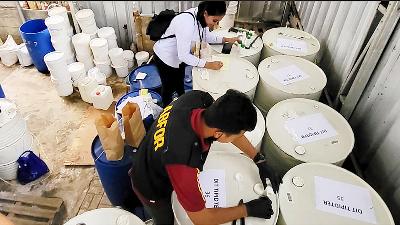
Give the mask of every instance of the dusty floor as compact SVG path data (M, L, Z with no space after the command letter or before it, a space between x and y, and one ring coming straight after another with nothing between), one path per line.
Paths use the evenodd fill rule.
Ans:
M26 118L29 128L38 141L37 148L40 152L40 156L47 164L51 170L50 174L31 184L21 185L13 181L11 185L0 181L0 190L18 193L24 193L49 197L58 197L63 199L65 207L64 220L75 216L78 212L83 199L88 191L90 182L95 178L95 170L93 166L80 167L64 166L64 156L68 151L74 138L74 134L81 125L94 117L95 113L99 112L90 105L82 101L79 94L75 91L73 95L66 97L59 97L50 80L50 76L38 72L33 66L27 68L23 68L18 65L8 68L0 63L0 82L7 98L13 101L17 104L19 112ZM114 75L108 79L108 83L112 85L115 100L126 92L126 87L122 80ZM90 151L90 149L82 149L82 151Z

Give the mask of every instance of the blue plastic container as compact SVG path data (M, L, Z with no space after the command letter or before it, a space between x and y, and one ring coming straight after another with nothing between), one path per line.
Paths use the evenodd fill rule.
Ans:
M131 92L142 89L148 89L156 91L157 93L161 93L161 86L162 86L160 77L159 72L155 64L146 64L141 66L140 66L135 69L129 74L129 78L130 90ZM141 72L148 74L147 75L143 80L135 80L137 75L140 71Z
M118 161L108 161L103 150L100 140L98 136L96 136L92 143L91 151L92 155L95 162L95 167L97 171L102 184L106 194L110 201L114 206L120 206L130 211L134 211L137 206L142 206L139 200L134 193L132 189L131 182L128 172L132 166L133 160L135 154L134 151L135 149L127 145L125 146L124 155L122 159Z
M44 61L44 57L47 53L55 51L51 43L51 38L48 30L43 19L33 19L35 20L30 20L21 25L19 29L22 38L25 43L29 53L32 59L33 63L39 72L44 73L49 73L48 69Z
M5 95L3 89L2 91L1 83L0 86L0 98L5 98Z
M119 99L115 106L115 113L117 110L117 108L126 98L130 97L134 97L139 96L139 90L135 90L126 94ZM157 92L150 90L147 91L151 94L151 95L153 99L156 104L162 107L162 98ZM143 120L146 131L150 128L151 125L154 121L154 119L151 115L149 116ZM122 117L122 115L118 113L117 112L117 116L118 122ZM122 126L121 122L120 125L121 126Z

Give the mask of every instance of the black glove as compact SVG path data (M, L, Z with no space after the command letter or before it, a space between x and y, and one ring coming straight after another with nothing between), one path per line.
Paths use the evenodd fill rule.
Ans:
M255 199L246 203L245 204L247 212L247 215L250 217L255 217L259 218L270 219L271 217L274 213L272 208L272 204L271 200L267 197L260 197L259 199Z
M279 188L279 184L282 182L282 178L274 171L273 170L267 163L264 156L260 153L257 153L257 154L254 159L255 162L259 170L259 174L265 189L267 187L266 180L268 177L271 182L272 187L275 193L277 193Z

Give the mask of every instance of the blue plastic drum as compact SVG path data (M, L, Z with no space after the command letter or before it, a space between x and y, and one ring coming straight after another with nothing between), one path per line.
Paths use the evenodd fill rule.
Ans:
M162 86L160 77L159 72L155 64L147 64L138 67L132 71L129 75L129 80L130 88L131 92L142 89L148 89L156 91L157 93L161 93L161 86ZM136 80L136 77L139 72L146 73L147 75L144 79L140 80Z
M49 73L48 69L44 61L44 57L47 53L55 51L53 47L51 42L51 38L48 30L43 19L33 19L35 20L30 20L21 25L19 29L22 38L25 43L30 56L31 56L33 63L39 72L44 73Z

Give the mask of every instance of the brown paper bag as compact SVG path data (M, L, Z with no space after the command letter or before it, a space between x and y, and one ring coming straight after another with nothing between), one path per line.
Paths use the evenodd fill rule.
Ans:
M103 148L106 155L107 160L113 161L122 159L124 152L124 144L118 125L118 121L114 118L112 114L103 114L98 118L96 119L95 123L98 134Z
M139 146L145 135L145 130L141 115L140 108L137 103L132 103L128 102L123 108L122 110L122 114L125 134L125 142L129 145L135 148Z

